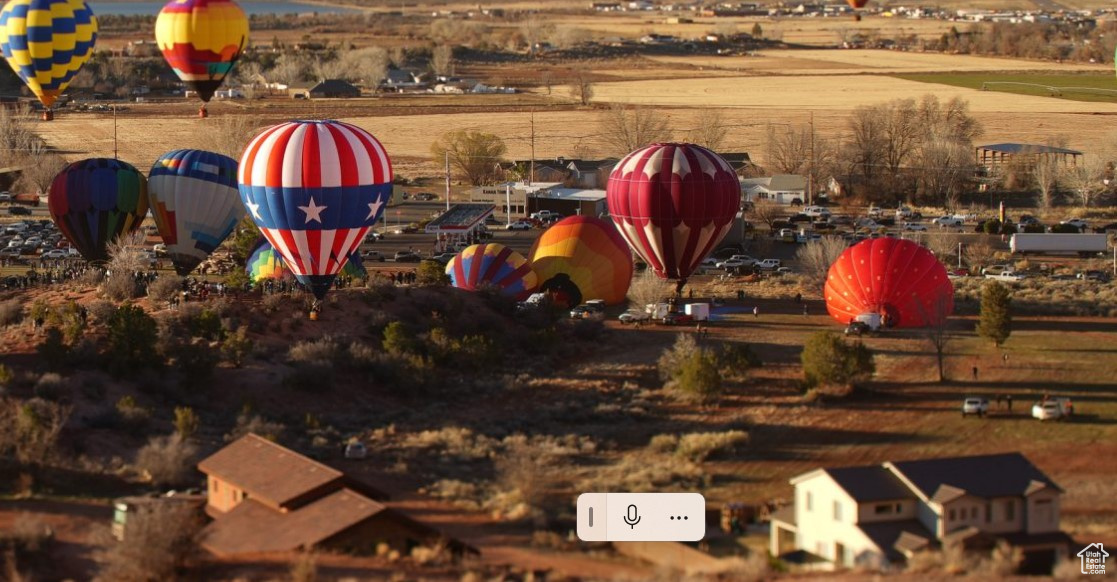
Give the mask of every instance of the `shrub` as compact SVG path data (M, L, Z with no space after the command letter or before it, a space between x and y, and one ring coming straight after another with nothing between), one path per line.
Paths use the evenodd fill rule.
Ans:
M23 318L23 310L22 305L19 300L14 299L0 302L0 327L4 327L20 323Z
M728 342L721 345L718 357L720 367L725 374L744 374L747 370L762 366L760 358L753 352L750 345L745 343Z
M693 433L680 436L675 453L692 461L700 462L705 460L715 452L726 450L731 450L738 445L748 442L748 434L740 430L730 430L725 432L715 433Z
M58 400L64 396L68 385L67 381L60 375L56 373L47 373L40 376L35 385L34 390L36 397L51 400Z
M114 408L122 422L133 432L139 432L145 429L151 416L150 411L138 405L135 400L131 395L125 395L118 400Z
M247 326L240 326L236 332L227 334L221 345L221 349L225 359L231 363L234 367L239 368L251 353L254 347L254 343L248 336L248 330Z
M192 337L202 338L208 340L219 340L223 336L224 330L219 313L215 309L203 308L197 314L190 317L187 322L188 329Z
M222 282L232 291L240 291L246 288L246 287L250 282L248 275L241 269L235 269L227 275L226 275Z
M832 332L819 332L812 335L805 344L801 357L806 386L813 387L824 384L849 386L869 378L876 371L872 353L862 342L847 343L838 335Z
M36 347L37 353L44 364L47 370L54 371L60 370L66 365L69 354L69 349L63 339L63 332L54 326L46 328L44 340Z
M29 315L32 320L45 322L50 314L50 305L45 298L40 298L35 301L32 304L29 311Z
M980 317L977 327L978 335L991 341L998 347L1004 343L1011 333L1011 296L1007 287L995 281L990 281L982 287Z
M449 285L450 281L450 277L445 272L444 267L440 262L431 260L421 262L416 272L416 283L420 286L426 287L433 286L442 286Z
M182 277L165 274L160 276L147 287L147 294L150 299L156 302L165 303L170 302L182 291L183 285L183 281Z
M176 430L176 434L183 440L188 439L196 433L199 425L199 419L197 415L191 407L175 407L174 412L174 425Z
M383 347L386 352L396 355L399 355L418 352L419 346L419 342L414 334L406 324L398 321L390 322L384 329L383 336Z
M129 305L124 305L117 309L108 324L108 365L111 372L118 375L140 369L157 366L160 362L155 347L158 337L156 323L141 307Z
M105 297L117 302L121 302L136 298L140 295L141 289L139 284L133 273L124 271L113 271L111 275L106 278L101 285L101 290Z
M230 441L235 440L249 433L253 433L272 441L277 441L281 436L286 428L283 424L269 421L258 415L251 415L247 412L242 412L237 418L236 424L230 433L225 436L226 441Z
M88 312L95 320L103 324L107 324L116 312L116 306L109 301L101 300L92 301L88 306Z
M15 379L15 375L7 365L0 364L0 388L9 388L13 383Z
M331 366L340 359L343 347L329 335L316 340L299 342L291 347L288 352L288 360L293 363L310 364L327 367Z
M290 301L288 296L281 294L272 294L264 297L261 303L265 312L272 313L277 312Z
M660 379L664 381L669 381L673 378L675 371L679 369L685 360L698 350L698 345L693 335L682 333L677 335L676 340L672 347L664 351L657 363Z
M42 463L55 453L55 445L62 429L68 420L71 408L38 398L25 401L10 399L0 400L0 456L10 455L23 464L33 464Z
M671 388L686 400L700 402L708 402L721 394L722 380L720 368L717 357L711 350L700 348L685 359L676 371L670 384Z
M139 504L133 514L129 515L125 543L118 543L115 539L110 541L99 579L125 582L172 581L182 579L180 572L191 565L198 550L198 539L202 524L201 512L193 504L167 500L155 500L151 503Z
M181 373L180 380L184 387L195 387L211 378L219 359L217 352L207 342L195 340L196 341L177 343L168 355L173 359L174 367Z
M173 486L188 483L196 472L193 466L197 452L197 447L177 434L173 435L152 437L144 447L139 450L136 457L136 466L148 476L153 484L160 486Z

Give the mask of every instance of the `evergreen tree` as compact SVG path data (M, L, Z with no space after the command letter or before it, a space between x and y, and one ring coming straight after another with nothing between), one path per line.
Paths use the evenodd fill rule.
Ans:
M977 328L978 334L983 338L990 340L998 347L1002 345L1011 333L1011 296L1007 287L995 281L992 281L984 285L981 296L981 302L980 317Z

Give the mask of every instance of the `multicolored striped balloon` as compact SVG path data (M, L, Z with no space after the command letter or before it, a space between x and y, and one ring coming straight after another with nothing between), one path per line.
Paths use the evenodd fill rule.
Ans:
M265 237L280 253L297 278L322 299L350 254L359 247L369 230L379 219L391 196L393 176L391 161L383 147L370 133L358 127L338 121L292 121L266 129L249 143L241 159L238 177L241 197L251 216Z
M80 0L9 0L0 13L0 51L11 67L46 108L50 108L91 55L98 32L97 20L87 4Z
M93 158L74 162L64 169L53 179L48 196L49 210L54 221L70 243L89 261L103 261L108 259L107 244L122 234L137 230L148 211L147 180L133 166L119 160L104 158Z
M545 286L550 281L560 275L567 277L578 289L582 301L600 299L609 304L624 303L633 273L632 252L613 224L597 218L577 215L566 218L547 229L535 242L530 254L532 266Z
M888 327L920 327L939 323L951 313L953 308L953 286L942 263L926 248L913 241L883 237L863 241L845 250L831 266L824 288L824 296L828 312L835 320L844 325L862 315L877 314Z
M185 149L168 152L156 160L149 174L148 185L152 213L168 253L179 275L185 276L210 255L233 231L246 212L237 192L237 160L212 152Z
M450 276L452 286L465 290L474 291L487 286L496 288L504 295L520 300L525 299L539 287L539 278L529 262L523 255L503 245L496 243L470 245L449 261L446 267L446 274Z
M156 22L155 32L157 44L165 59L179 78L198 94L202 101L208 103L247 45L249 29L248 20L240 6L231 0L171 0L160 12Z
M282 256L262 237L257 243L246 262L245 271L251 281L257 283L269 279L277 280L294 277L292 273L285 265ZM356 278L361 278L368 275L358 251L354 251L349 257L341 271L340 274Z
M648 146L629 154L616 165L607 183L607 203L611 217L630 246L660 277L680 280L680 287L699 264L725 236L740 209L741 187L734 170L724 159L708 149L692 144L662 143Z

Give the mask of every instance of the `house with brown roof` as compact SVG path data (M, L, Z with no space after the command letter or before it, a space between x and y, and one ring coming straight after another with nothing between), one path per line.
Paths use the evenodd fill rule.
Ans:
M214 520L203 531L202 546L218 556L250 553L279 552L316 548L359 553L373 553L382 542L406 555L415 546L446 543L455 551L477 551L460 542L448 539L438 531L387 506L388 495L339 471L254 434L248 434L200 462L197 468L207 476L207 500L205 511Z
M795 487L794 502L771 515L770 552L801 563L826 568L855 567L886 568L903 563L915 553L957 543L968 549L987 550L1002 542L1020 549L1024 556L1023 573L1048 572L1057 560L1065 559L1071 538L1059 530L1059 503L1063 490L1020 453L999 454L883 463L879 465L833 468L822 468L794 477L790 482Z

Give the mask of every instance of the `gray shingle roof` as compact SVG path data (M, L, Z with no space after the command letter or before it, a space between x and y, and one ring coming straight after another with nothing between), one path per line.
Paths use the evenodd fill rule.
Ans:
M1081 151L1058 147L1036 144L1008 143L993 144L978 146L978 149L1010 154L1057 154L1082 155Z
M879 465L838 468L828 468L824 470L833 480L855 500L859 502L885 501L907 499L914 499L915 495L890 471Z
M933 497L942 486L957 488L971 495L986 498L1024 495L1039 488L1040 484L1061 491L1057 484L1019 453L1000 454L894 462L888 464L909 481L926 497Z

